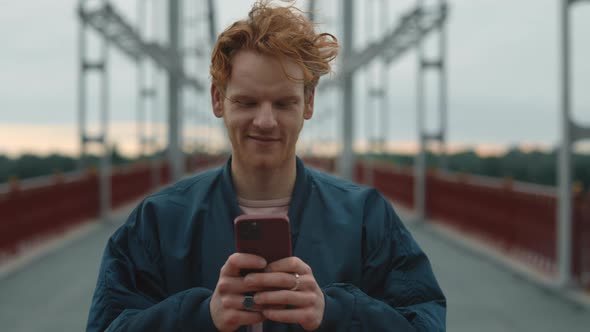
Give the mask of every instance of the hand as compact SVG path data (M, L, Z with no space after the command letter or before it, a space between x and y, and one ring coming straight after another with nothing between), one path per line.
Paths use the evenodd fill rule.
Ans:
M264 273L251 273L244 278L244 283L249 287L263 290L254 295L254 302L263 308L262 313L266 319L278 322L299 324L306 330L316 330L321 324L325 307L324 295L313 276L311 268L300 259L296 257L290 257L273 262L267 266ZM299 275L298 282L295 274Z
M216 328L220 331L234 331L241 326L248 325L252 325L261 322L265 319L261 312L245 311L243 305L244 293L255 292L261 289L254 286L246 285L243 278L240 274L240 270L245 269L264 269L267 265L265 260L261 257L254 255L239 253L235 253L229 257L221 269L219 279L210 302L210 311L213 322ZM261 309L259 306L254 309Z

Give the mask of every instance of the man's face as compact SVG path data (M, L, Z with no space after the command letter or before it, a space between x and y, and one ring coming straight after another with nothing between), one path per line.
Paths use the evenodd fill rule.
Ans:
M306 101L304 95L304 86L302 82L288 79L284 72L297 79L303 79L303 70L295 63L287 60L283 62L284 70L277 58L247 50L243 50L235 54L232 65L232 73L226 87L225 96L212 85L211 90L213 109L215 116L223 118L232 146L232 154L235 162L246 168L271 169L285 166L294 161L296 143L304 121L311 118L313 111L314 92L310 93Z

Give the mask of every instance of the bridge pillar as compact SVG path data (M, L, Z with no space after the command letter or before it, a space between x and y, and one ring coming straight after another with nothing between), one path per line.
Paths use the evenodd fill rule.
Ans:
M558 189L557 232L557 259L559 270L558 286L565 288L573 286L574 282L572 276L572 249L573 245L572 228L572 148L575 141L590 138L590 128L585 128L575 123L571 115L571 76L570 53L570 12L573 4L583 0L561 0L561 9L560 13L561 23L561 103L561 140L559 148L558 167Z

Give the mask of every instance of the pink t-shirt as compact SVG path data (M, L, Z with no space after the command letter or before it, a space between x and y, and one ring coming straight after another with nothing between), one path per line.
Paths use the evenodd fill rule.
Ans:
M291 197L269 200L250 200L238 197L238 203L243 212L248 215L273 214L287 214ZM254 332L263 332L263 325L264 324L261 323L250 326L249 331Z
M238 203L243 212L248 215L265 214L287 214L290 201L291 197L269 200L250 200L238 197Z

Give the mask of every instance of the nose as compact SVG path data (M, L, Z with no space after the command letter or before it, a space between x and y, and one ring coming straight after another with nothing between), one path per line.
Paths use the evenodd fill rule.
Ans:
M270 129L274 128L277 124L271 103L262 103L256 113L255 118L253 124L260 129L264 130L265 129Z

